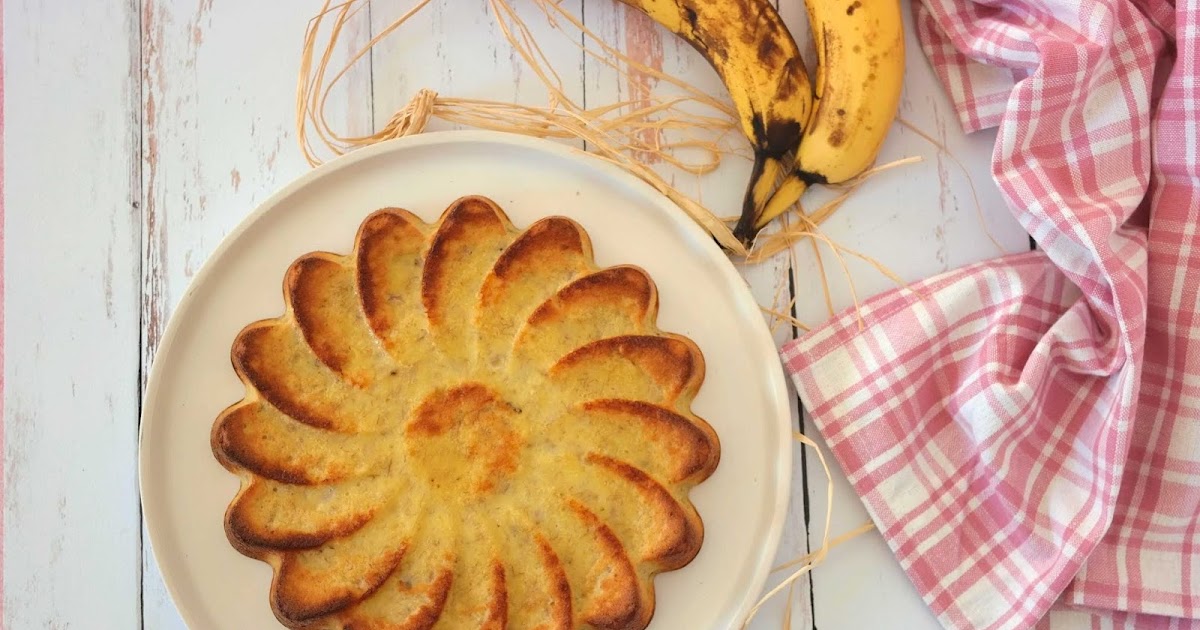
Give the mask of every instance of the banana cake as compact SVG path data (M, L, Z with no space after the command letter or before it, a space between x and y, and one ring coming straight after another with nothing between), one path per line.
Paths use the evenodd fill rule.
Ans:
M705 377L704 357L692 340L657 329L658 294L652 278L636 266L597 267L587 233L573 220L553 215L519 231L494 201L474 194L454 201L432 225L403 209L381 208L362 221L349 255L315 251L294 261L282 279L286 309L279 317L250 323L235 337L231 366L245 385L245 396L218 415L211 431L213 455L242 481L223 518L233 548L274 568L268 601L277 619L288 628L369 630L436 628L640 630L648 625L655 611L654 575L690 564L702 545L704 526L687 493L715 471L721 450L716 433L689 408Z

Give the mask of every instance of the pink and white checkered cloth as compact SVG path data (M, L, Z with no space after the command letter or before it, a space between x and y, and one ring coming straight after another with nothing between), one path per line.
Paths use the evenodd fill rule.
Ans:
M913 0L918 36L968 132L998 125L992 172L1010 208L1042 249L968 266L877 297L785 346L782 357L811 416L906 573L946 629L1200 627L1200 0Z

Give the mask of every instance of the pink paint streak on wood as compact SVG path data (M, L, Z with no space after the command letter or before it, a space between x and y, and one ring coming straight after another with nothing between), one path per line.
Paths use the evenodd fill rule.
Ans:
M621 6L624 13L624 52L631 58L657 71L662 71L664 55L663 51L662 32L659 26L643 13L630 7ZM630 70L626 80L628 98L637 108L650 106L650 96L659 79L653 76L638 70ZM661 132L656 129L644 129L639 132L638 138L644 144L654 147L661 145ZM652 153L638 158L653 163L658 161Z
M159 107L158 97L166 85L166 74L163 62L164 27L160 7L153 1L144 2L142 21L144 101L143 105L144 161L145 174L143 221L144 244L143 263L148 268L143 277L142 316L144 323L143 364L148 366L157 349L157 345L166 322L166 307L163 301L167 254L167 233L159 225L160 218L156 202L158 162L158 134L157 119ZM140 386L145 387L144 377Z

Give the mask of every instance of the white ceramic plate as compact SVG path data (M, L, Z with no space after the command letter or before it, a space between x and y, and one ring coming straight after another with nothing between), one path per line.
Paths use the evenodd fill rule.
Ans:
M546 215L563 214L579 222L589 233L598 265L633 264L643 267L656 282L660 297L659 328L688 336L698 344L706 359L707 377L692 408L718 432L723 452L718 470L691 493L706 528L703 547L691 565L656 578L657 610L650 628L666 630L738 627L760 594L780 536L789 494L791 438L787 395L779 359L757 305L739 274L711 239L664 196L631 175L573 148L515 135L473 131L429 134L363 148L308 173L267 200L222 243L194 280L167 327L149 379L141 427L140 478L144 514L155 557L182 618L194 629L281 628L268 607L269 566L236 553L225 538L221 519L239 484L212 456L209 439L212 421L223 408L242 397L243 387L230 367L229 348L236 333L248 322L282 313L281 281L286 267L297 257L312 250L349 251L359 222L370 212L385 205L401 206L432 222L452 200L465 194L484 194L497 201L520 229Z

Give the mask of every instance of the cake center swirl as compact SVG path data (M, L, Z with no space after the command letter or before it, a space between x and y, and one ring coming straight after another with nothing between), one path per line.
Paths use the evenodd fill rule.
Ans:
M509 476L516 471L520 452L525 442L518 425L522 410L482 383L466 383L451 388L436 390L417 407L405 429L406 444L411 462L426 475L431 487L450 493L490 494L504 487Z

